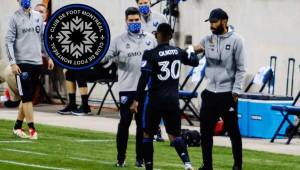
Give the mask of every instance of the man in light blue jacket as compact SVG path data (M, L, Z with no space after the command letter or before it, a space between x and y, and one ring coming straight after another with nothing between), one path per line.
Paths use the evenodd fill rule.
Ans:
M233 170L238 170L242 169L242 142L238 124L237 109L237 105L238 95L242 89L241 85L245 74L245 50L243 42L240 36L235 32L233 27L227 25L228 20L228 16L226 12L219 8L211 11L209 18L207 19L210 23L212 34L205 37L195 48L195 51L202 52L202 56L206 57L207 64L205 74L209 81L208 85L201 95L202 99L202 103L200 113L201 142L203 159L203 165L199 170L213 170L212 161L213 135L215 126L220 116L224 121L224 126L230 137L232 144L232 148L234 160Z

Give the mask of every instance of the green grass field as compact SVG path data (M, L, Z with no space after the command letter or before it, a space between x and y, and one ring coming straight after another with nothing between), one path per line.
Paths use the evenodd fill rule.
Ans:
M0 120L0 169L10 170L27 169L91 169L108 170L119 169L114 167L116 159L116 150L115 135L111 134L85 130L38 125L39 139L35 141L29 140L23 140L15 138L12 134L12 130L13 122ZM244 169L251 170L285 170L300 169L300 157L244 150ZM170 147L168 142L162 143L155 143L155 157L154 163L156 169L167 170L178 170L183 169L174 149ZM230 170L232 165L232 158L230 148L214 147L214 165L215 169L226 169ZM134 164L135 160L134 145L134 137L130 136L126 164L128 170L135 169ZM201 160L200 148L189 148L189 150L193 164L196 170L200 166Z

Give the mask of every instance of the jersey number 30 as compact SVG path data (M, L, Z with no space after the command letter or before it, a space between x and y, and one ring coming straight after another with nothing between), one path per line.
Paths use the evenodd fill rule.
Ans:
M166 61L158 62L158 65L162 68L160 69L161 73L161 74L158 75L158 79L162 81L164 81L170 78L171 76L173 79L177 79L179 78L180 70L180 64L181 64L180 60L175 60L171 63L171 65L169 61Z

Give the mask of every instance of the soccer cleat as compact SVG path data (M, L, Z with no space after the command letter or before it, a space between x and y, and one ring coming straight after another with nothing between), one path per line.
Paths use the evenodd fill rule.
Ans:
M38 139L38 135L36 130L32 128L29 128L29 139L33 139L34 140Z
M185 170L194 170L194 169L190 163L185 163Z
M158 133L157 131L156 138L155 137L154 141L159 142L164 142L164 140L162 136L161 130L159 127Z
M153 170L153 163L151 162L146 162L145 165L145 169L148 170Z
M241 166L238 166L234 165L232 169L233 170L241 170L242 169Z
M29 137L25 132L23 129L13 129L13 134L17 137L22 138L25 139L23 138L28 138Z
M136 161L135 166L135 167L140 168L144 167L143 162L144 161Z
M68 105L63 109L58 111L57 113L64 115L67 115L72 113L70 112L77 110L77 106L75 105Z
M91 113L91 110L89 106L88 107L80 106L79 109L77 109L71 112L72 114L73 115L80 116L84 116L87 115L90 111Z
M159 142L164 142L164 140L161 136L157 135L157 136L154 140L154 141Z
M211 167L206 167L203 165L197 170L213 170L213 168Z
M125 161L118 161L115 166L121 168L125 167Z

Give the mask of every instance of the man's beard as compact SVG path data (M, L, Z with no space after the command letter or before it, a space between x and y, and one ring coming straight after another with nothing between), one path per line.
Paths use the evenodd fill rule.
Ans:
M220 26L215 29L211 28L213 34L218 35L219 35L223 34L224 30L222 26Z

